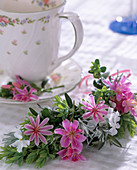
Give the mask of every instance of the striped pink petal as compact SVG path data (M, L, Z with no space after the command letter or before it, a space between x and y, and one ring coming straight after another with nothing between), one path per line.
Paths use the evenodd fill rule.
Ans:
M88 112L82 115L84 116L81 116L85 119L89 118L93 113L92 112Z
M33 133L30 137L30 139L28 140L33 141L36 135L36 133Z
M35 123L34 118L30 116L30 121L33 127L35 127Z
M43 127L38 127L40 128L38 129L43 131L44 130L48 130L53 129L54 126L52 125L48 125Z
M35 137L35 143L37 147L39 144L39 138L37 133Z
M52 135L52 132L50 131L40 131L42 130L38 131L42 134L47 135Z
M47 144L47 142L44 136L39 133L38 134L38 135L41 141L45 144Z
M29 135L33 133L33 131L29 130L30 131L25 131L24 133L25 135Z
M40 123L39 128L45 125L49 120L49 118L46 118Z
M30 130L34 130L34 127L30 126L32 125L26 124L24 126L25 128Z
M38 127L40 119L39 114L36 119L36 127Z

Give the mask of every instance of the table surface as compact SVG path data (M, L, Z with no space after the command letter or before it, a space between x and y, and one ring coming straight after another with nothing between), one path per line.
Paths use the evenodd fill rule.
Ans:
M107 66L108 70L112 72L122 69L131 69L133 73L131 79L136 86L137 82L137 47L136 49L137 41L137 36L126 36L111 32L108 28L110 21L114 19L117 15L128 15L129 9L129 0L87 0L68 0L64 11L68 11L77 13L82 21L84 30L84 38L83 43L81 47L72 58L81 66L83 70L83 74L86 75L88 70L90 66L91 60L100 59L102 64ZM92 148L87 148L86 145L83 154L87 160L86 162L79 162L61 161L58 157L56 160L48 162L41 170L55 170L66 170L70 169L81 170L81 169L90 170L137 170L137 136L135 137L121 140L122 144L129 149L121 149L113 146L111 147L107 144L99 151ZM37 109L36 104L26 105L20 105L0 104L0 143L2 143L2 138L4 133L16 128L20 122L22 122L27 113L30 106ZM62 29L61 43L61 47L60 54L62 55L68 52L71 48L70 44L73 44L74 38L70 39L71 35L72 28L70 27L68 22L63 22ZM37 169L32 165L27 165L25 164L20 168L15 164L10 167L2 161L0 161L0 170L26 170ZM81 101L82 98L87 98L87 96L83 94L77 88L69 93L71 97L77 101ZM134 85L133 89L137 91L137 89ZM42 103L42 105L46 105L49 103ZM74 33L72 31L72 38Z

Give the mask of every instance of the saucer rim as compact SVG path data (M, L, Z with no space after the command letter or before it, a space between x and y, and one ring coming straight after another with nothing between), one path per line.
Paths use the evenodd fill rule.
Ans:
M8 99L0 97L0 104L4 104L17 105L25 105L32 104L36 104L40 103L45 102L54 98L54 96L50 97L48 97L44 99L44 98L38 100L34 100L29 102L22 102L11 99ZM77 83L73 85L74 86L64 92L60 92L57 94L55 95L62 95L71 91L75 89L82 79L82 67L73 59L69 59L63 62L69 61L70 62L71 62L76 65L77 68L79 68L80 76L79 74L80 78L77 82ZM58 66L55 70L60 67L62 67L60 66L62 65Z

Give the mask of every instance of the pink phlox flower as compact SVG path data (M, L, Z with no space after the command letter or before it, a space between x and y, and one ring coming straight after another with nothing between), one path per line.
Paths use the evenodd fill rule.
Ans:
M57 134L58 134L62 135L61 142L60 140L61 146L67 148L71 143L72 149L76 149L80 151L81 152L83 148L83 146L82 141L83 143L86 139L87 138L83 135L79 133L83 133L84 132L80 129L78 129L79 123L77 120L72 121L74 122L69 122L68 118L67 120L66 118L62 123L62 124L64 128L65 129L57 128L59 129L55 129L54 133Z
M91 104L87 102L83 101L82 104L84 105L86 105L81 108L86 110L90 111L86 113L84 115L83 113L83 118L86 119L87 119L93 116L93 118L97 123L99 120L104 121L103 117L100 115L106 115L109 113L104 109L108 109L108 107L105 103L104 105L105 101L99 101L101 102L96 105L95 103L94 96L92 95L90 96L91 100Z
M62 150L57 153L58 154L59 154L62 160L70 160L71 158L71 160L76 162L77 161L81 160L82 161L86 161L86 158L80 154L80 151L76 149L73 149L70 147L67 148Z
M54 128L53 127L53 125L50 125L44 126L49 120L49 118L45 118L39 125L40 119L39 114L36 119L36 124L33 118L31 116L30 119L31 124L29 125L30 124L26 124L24 127L28 130L23 133L26 135L31 135L29 140L32 141L35 139L35 143L38 147L39 143L39 139L45 144L47 144L46 138L42 135L52 135L52 132L47 130Z
M132 115L136 116L137 118L137 112L136 114L135 108L137 105L137 101L135 100L134 99L134 94L130 92L130 93L125 94L125 98L122 103L122 105L124 108L124 113L126 113L130 111Z
M130 88L128 87L132 84L129 82L126 83L127 78L124 76L123 75L119 82L117 82L117 81L112 79L112 82L108 81L109 80L104 80L103 83L110 86L110 89L114 91L115 93L116 91L116 98L119 102L122 98L124 96L122 95L128 92L130 92Z
M37 92L37 90L33 88L30 88L28 91L27 87L28 86L24 87L24 89L20 89L16 87L15 86L15 90L13 90L13 100L21 101L26 102L28 102L34 100L38 100L39 99L38 96L37 96L34 94L32 94Z

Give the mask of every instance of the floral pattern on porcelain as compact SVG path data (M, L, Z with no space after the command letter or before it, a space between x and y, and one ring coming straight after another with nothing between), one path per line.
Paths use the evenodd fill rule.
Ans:
M46 7L51 8L56 7L56 1L54 0L32 0L32 4L35 3L36 3L40 6L42 7Z
M3 30L0 29L0 35L3 35Z
M14 26L15 26L15 24L19 25L30 24L35 22L36 20L37 19L33 19L25 18L21 20L18 18L13 19L9 17L0 15L0 25L1 27L5 27L9 25ZM45 16L37 20L40 22L44 23L45 24L49 22L50 16L48 15L49 16Z

